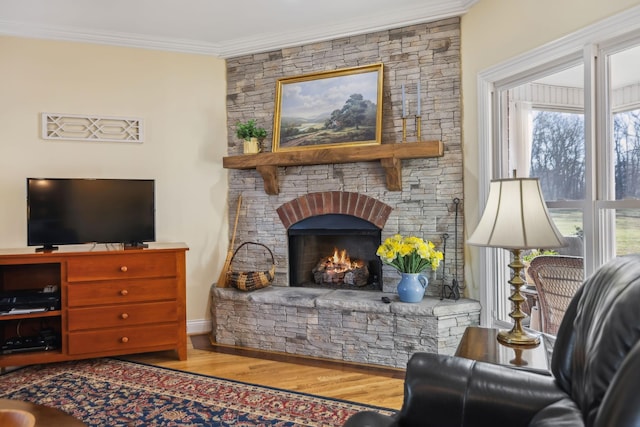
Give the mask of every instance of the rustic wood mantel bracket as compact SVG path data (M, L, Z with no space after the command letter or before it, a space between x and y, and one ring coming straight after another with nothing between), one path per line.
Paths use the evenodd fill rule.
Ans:
M223 158L223 167L229 169L256 169L263 178L265 192L270 195L279 195L278 167L345 163L371 161L379 161L385 172L387 188L391 191L400 191L402 187L402 159L408 159L440 157L444 155L444 144L440 141L423 141L425 142L395 143L367 146L361 146L315 149L246 155L229 156Z

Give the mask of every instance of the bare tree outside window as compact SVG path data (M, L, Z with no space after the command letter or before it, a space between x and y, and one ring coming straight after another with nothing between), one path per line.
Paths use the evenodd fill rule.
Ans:
M585 191L585 154L584 131L584 118L582 114L548 111L535 111L533 118L533 133L530 176L540 178L541 186L545 200L579 200L584 199Z
M533 137L531 157L531 176L540 178L542 190L546 200L580 200L584 198L585 184L584 119L583 114L548 111L535 111L533 121ZM640 198L640 109L613 114L613 145L615 166L616 200Z
M614 114L613 128L615 163L615 191L617 200L628 199L636 199L640 197L640 109Z

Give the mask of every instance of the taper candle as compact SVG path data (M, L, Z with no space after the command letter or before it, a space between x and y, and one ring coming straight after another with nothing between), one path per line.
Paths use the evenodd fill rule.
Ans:
M421 115L421 86L420 79L417 84L417 111L416 115L419 116Z
M406 113L405 96L405 86L406 85L402 84L402 118L404 118L406 117Z

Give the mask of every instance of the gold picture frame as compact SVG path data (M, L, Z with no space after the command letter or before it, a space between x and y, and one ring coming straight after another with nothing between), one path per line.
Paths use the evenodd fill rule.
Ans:
M279 152L362 145L381 145L382 125L383 63L373 64L279 79L277 83L273 132L272 152Z

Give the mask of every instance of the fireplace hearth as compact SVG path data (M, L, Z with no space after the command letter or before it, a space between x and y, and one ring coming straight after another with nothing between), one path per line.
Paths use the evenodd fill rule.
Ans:
M370 222L355 216L344 214L325 214L308 217L290 226L287 232L289 246L289 270L290 286L340 289L382 290L382 263L375 254L381 241L381 229Z

